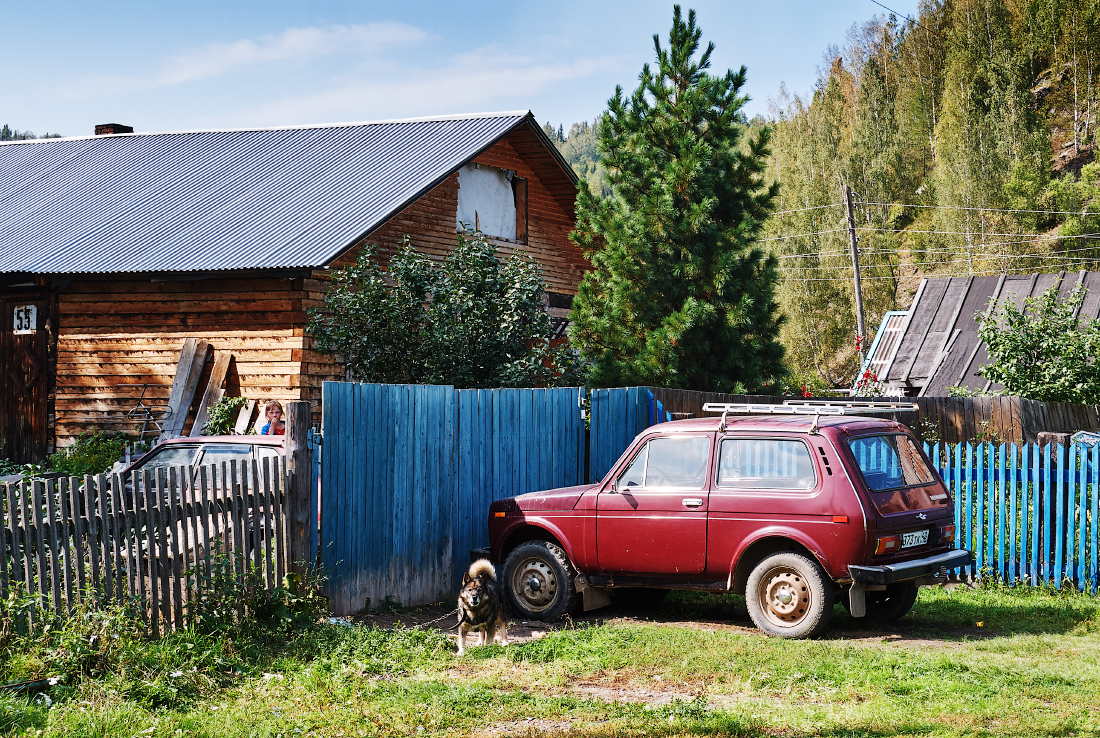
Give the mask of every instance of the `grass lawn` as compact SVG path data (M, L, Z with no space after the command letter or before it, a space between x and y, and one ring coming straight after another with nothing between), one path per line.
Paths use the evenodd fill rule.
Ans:
M0 696L0 734L55 736L273 736L506 735L963 736L1100 736L1100 598L1023 589L924 589L912 613L897 624L874 630L837 609L825 639L797 642L766 638L752 629L740 597L675 593L657 611L597 611L584 621L505 648L487 645L457 659L452 638L445 631L425 628L326 625L292 638L243 633L215 638L182 633L153 644L118 641L119 657L81 656L80 649L98 653L89 629L34 646L13 640L0 658L0 681L62 674L47 707L45 697ZM445 607L393 616L409 622L447 612ZM111 624L92 635L111 638Z

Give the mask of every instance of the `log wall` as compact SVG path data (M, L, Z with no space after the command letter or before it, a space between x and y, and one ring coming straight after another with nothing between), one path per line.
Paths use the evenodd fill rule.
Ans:
M180 346L186 337L207 340L216 351L231 351L235 357L227 381L227 392L259 400L302 400L302 384L311 380L301 372L305 317L303 301L307 289L318 287L304 279L220 279L156 282L145 279L87 279L73 282L58 298L59 326L54 436L59 447L67 446L79 432L95 427L105 431L134 433L139 429L125 414L135 406L146 383L145 404L164 408L173 382ZM209 359L184 430L189 430L213 361Z

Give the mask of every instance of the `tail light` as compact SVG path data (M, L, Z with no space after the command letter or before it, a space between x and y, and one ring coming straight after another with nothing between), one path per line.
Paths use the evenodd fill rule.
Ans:
M895 552L901 549L901 535L892 535L878 538L876 544L875 555L881 555Z
M954 544L956 533L956 527L953 523L942 527L940 530L940 543L947 543Z

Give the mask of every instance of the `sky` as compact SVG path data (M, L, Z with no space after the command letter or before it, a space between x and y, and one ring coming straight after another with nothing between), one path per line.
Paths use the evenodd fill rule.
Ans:
M97 123L122 123L144 132L362 121L491 111L532 110L539 121L559 125L591 119L604 109L617 84L632 91L643 64L653 61L653 33L666 39L672 16L672 2L596 0L549 3L480 1L404 2L270 0L260 3L226 1L73 3L47 2L6 8L0 17L0 123L39 134L90 135ZM747 115L763 114L783 83L794 93L811 92L826 46L842 43L850 26L887 12L870 0L837 0L829 4L807 0L699 0L683 8L694 7L704 40L715 43L712 74L747 66ZM915 15L919 0L889 0L884 3L900 13Z

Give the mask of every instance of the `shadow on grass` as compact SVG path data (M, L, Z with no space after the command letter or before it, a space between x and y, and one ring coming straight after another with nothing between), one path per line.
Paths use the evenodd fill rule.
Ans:
M899 621L885 623L851 617L841 605L836 604L825 639L842 639L884 637L901 642L910 640L971 641L1018 635L1054 635L1100 633L1100 597L1041 588L996 586L974 589L964 586L951 589L940 587L922 588L920 598L910 613ZM633 598L614 598L610 606L579 617L580 621L600 623L619 618L629 618L661 623L692 621L756 629L748 615L743 596L722 593L671 592L660 602L639 602Z

